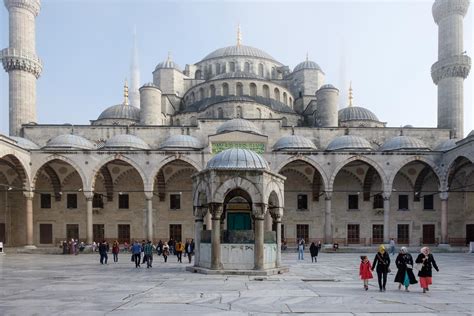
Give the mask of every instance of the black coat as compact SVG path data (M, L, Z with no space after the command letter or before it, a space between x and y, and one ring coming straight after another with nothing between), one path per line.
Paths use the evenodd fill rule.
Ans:
M419 254L415 262L419 264L422 264L418 274L419 277L432 277L432 267L433 267L438 271L440 270L439 269L436 263L432 254L428 255L426 260L424 261L422 260L426 257L423 253Z
M408 254L399 254L396 259L395 263L398 269L394 282L401 283L403 284L405 279L405 274L406 272L408 276L410 281L410 284L414 284L418 283L413 272L413 259L411 255L407 253ZM411 266L411 268L406 266Z
M318 256L319 249L318 246L317 246L313 243L312 243L309 249L310 251L311 257L315 257Z
M375 268L377 272L386 273L388 273L388 271L390 264L390 258L387 252L386 251L382 254L378 251L372 263L372 272Z

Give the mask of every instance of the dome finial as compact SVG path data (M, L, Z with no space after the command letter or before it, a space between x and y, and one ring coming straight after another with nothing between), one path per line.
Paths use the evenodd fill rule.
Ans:
M237 46L240 47L241 45L242 40L242 36L240 27L240 23L238 24L237 33Z
M349 94L349 107L352 107L353 105L353 96L352 81L350 81Z
M129 105L128 92L129 94L128 87L127 79L125 77L124 88L124 100L123 104L125 105Z

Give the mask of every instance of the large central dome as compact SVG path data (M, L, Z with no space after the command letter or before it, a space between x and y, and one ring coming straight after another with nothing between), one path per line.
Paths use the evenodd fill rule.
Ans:
M236 45L234 46L230 46L218 49L212 52L202 59L202 61L210 59L225 57L234 56L244 56L257 58L261 58L271 60L277 62L272 56L265 52L259 49L253 47L242 45Z

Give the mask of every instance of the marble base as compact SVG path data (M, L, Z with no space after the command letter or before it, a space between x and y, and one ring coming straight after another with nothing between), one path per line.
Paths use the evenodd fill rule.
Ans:
M237 275L260 276L265 276L281 274L289 272L289 267L284 267L276 268L261 270L229 270L231 269L214 270L202 267L188 266L190 267L186 267L186 271L196 273L211 275Z

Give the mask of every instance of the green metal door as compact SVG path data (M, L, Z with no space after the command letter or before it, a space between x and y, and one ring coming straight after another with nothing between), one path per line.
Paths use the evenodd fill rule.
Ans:
M246 212L230 212L229 214L228 212L227 225L227 229L230 230L251 230L251 224L250 213Z

